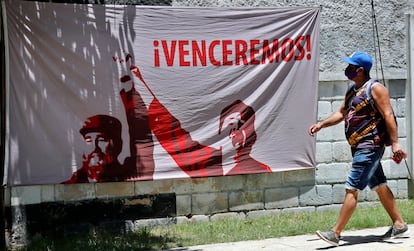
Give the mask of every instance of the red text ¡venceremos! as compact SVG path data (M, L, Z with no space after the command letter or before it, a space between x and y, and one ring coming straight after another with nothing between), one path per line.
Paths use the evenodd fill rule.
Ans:
M299 61L305 58L311 60L311 42L310 35L293 38L287 38L282 41L278 39L270 40L215 40L208 42L205 40L153 40L154 50L154 66L159 68L162 64L168 67L179 66L183 67L196 66L206 66L210 64L217 66L248 65L255 65L271 63L278 63L282 61L288 62L292 60Z

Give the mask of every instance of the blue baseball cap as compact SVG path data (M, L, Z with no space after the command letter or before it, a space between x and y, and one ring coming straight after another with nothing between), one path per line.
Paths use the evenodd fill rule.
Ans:
M350 56L352 57L342 57L341 59L345 62L349 64L357 66L362 67L367 71L369 72L372 66L372 57L368 54L366 52L360 51L356 51Z

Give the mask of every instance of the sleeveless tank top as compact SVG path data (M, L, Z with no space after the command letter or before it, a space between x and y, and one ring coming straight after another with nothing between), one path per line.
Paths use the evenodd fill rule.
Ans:
M363 86L356 90L352 87L348 89L345 99L345 107L346 111L345 122L345 134L348 142L352 148L371 148L382 147L386 144L384 140L385 134L385 122L380 113L369 103L366 91L367 82Z

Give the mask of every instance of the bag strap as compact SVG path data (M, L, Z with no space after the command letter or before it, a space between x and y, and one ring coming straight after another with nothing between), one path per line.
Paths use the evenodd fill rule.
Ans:
M376 108L374 99L372 97L372 85L375 83L383 84L377 80L370 79L368 83L367 82L366 91L367 98L370 104L376 113L377 112L378 112L377 108ZM392 111L394 115L394 119L396 124L398 125L394 110L392 110Z

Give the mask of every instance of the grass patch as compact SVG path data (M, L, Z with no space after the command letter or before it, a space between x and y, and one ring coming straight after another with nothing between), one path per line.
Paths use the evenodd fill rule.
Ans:
M144 250L157 250L214 243L229 242L248 240L255 240L313 233L318 229L325 230L334 226L339 212L327 211L325 212L299 213L287 213L250 219L230 219L211 222L203 222L187 223L163 227L146 228L133 232L124 234L96 233L87 235L66 237L65 239L57 239L37 238L33 240L31 244L18 250L24 251L29 250L34 251L41 250L78 251L110 250L114 251L123 250L139 251ZM387 226L392 224L387 214L380 204L372 206L359 205L348 224L345 230L351 230ZM414 223L414 215L411 211L414 206L414 200L401 200L397 202L400 211L407 223Z

